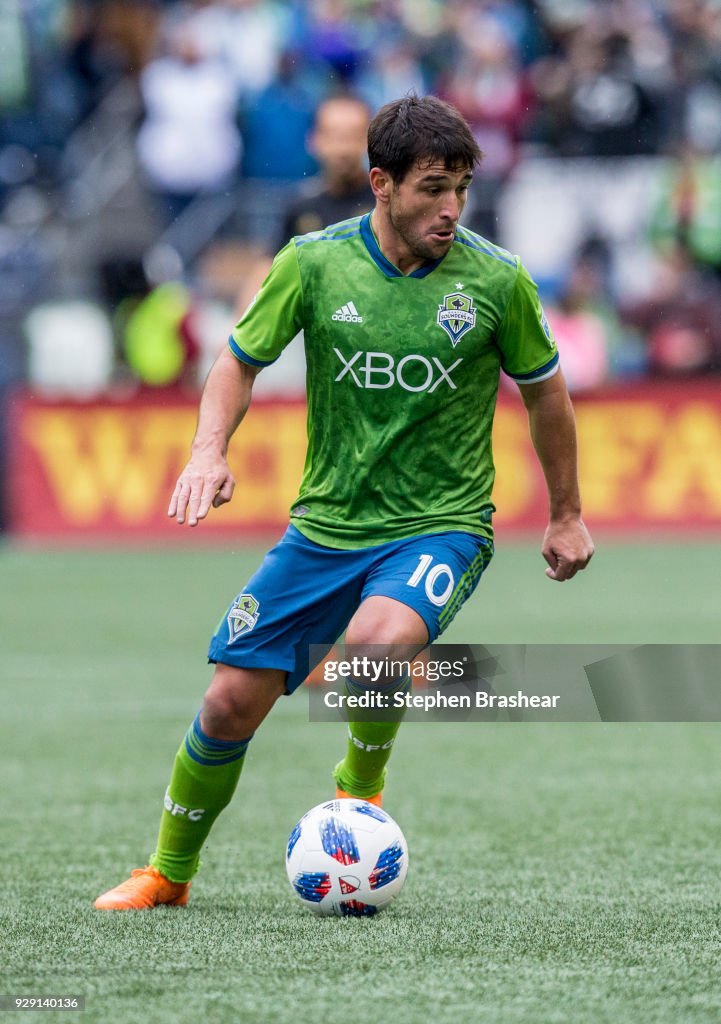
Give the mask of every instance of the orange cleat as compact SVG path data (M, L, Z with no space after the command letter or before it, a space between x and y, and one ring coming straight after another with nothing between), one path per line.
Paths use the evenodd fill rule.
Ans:
M150 909L162 904L176 906L182 906L188 903L190 883L174 883L151 866L133 870L129 879L98 897L93 904L97 910L137 910Z
M382 807L382 791L372 796L366 797L358 797L343 790L339 787L336 787L336 799L353 799L364 800L379 807Z

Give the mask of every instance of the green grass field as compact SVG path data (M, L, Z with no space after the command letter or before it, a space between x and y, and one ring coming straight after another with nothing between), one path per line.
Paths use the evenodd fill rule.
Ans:
M282 699L251 746L239 793L211 835L189 907L141 914L98 914L92 898L148 859L171 761L210 675L204 658L209 631L258 559L261 551L191 550L48 553L0 547L0 677L3 686L1 758L3 859L0 914L2 994L84 994L85 1013L46 1013L41 1020L94 1022L311 1024L332 1019L400 1024L552 1024L681 1024L721 1020L721 724L410 724L400 733L385 804L406 831L413 859L405 891L393 907L375 920L317 919L304 910L287 885L282 857L287 836L299 814L331 793L330 769L344 746L339 725L308 723L306 696ZM563 586L547 581L536 547L504 545L477 593L444 639L481 643L715 643L719 641L721 544L677 544L604 544L588 573Z

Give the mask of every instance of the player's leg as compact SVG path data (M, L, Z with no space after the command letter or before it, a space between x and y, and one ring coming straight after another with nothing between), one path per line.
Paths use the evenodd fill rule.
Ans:
M425 622L415 609L392 598L380 595L372 595L363 602L351 620L346 633L346 652L362 653L367 651L376 660L410 661L428 644L429 632ZM392 720L349 722L346 756L334 769L337 796L353 795L379 804L385 781L385 770L401 721L400 714ZM401 689L407 689L410 683L409 676L379 680L388 694ZM361 679L349 679L346 684L349 692L359 695L368 685Z
M130 879L97 898L95 908L103 910L142 909L164 904L183 905L187 900L190 880L197 871L201 849L216 819L232 798L239 779L250 739L285 688L286 671L274 669L245 669L218 664L200 711L191 725L177 752L170 781L166 790L157 843L148 867L134 872Z
M170 782L166 791L157 845L149 863L166 877L176 882L189 882L197 870L200 852L214 822L233 796L241 773L248 745L254 733L285 688L286 672L274 669L250 670L218 663L200 712L190 727L177 752Z
M364 584L361 606L348 628L345 642L368 645L373 656L379 657L384 645L392 644L394 660L408 660L428 643L433 643L448 626L462 605L474 590L493 553L492 541L482 537L454 531L435 535L426 535L403 542L381 546ZM385 767L391 753L399 726L398 720L374 723L352 722L349 726L349 737L345 758L334 770L338 791L361 797L377 796L378 803L385 780ZM401 686L408 681L394 680L396 686Z
M189 878L197 868L199 852L214 820L229 801L239 779L248 742L280 694L294 690L307 675L309 643L331 644L343 630L359 600L367 565L358 570L351 553L323 548L306 540L291 527L279 544L268 553L262 565L221 619L210 644L209 659L218 666L200 713L191 726L178 752L165 800L158 845L149 868L142 871L143 878L134 878L96 900L97 909L120 909L186 902ZM141 885L148 888L135 900L126 901L127 885L136 893Z

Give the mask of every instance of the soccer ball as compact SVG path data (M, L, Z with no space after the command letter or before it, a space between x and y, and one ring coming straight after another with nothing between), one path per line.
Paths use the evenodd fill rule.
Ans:
M331 800L309 810L294 827L287 843L286 866L290 884L305 906L317 914L360 917L374 915L389 905L402 889L408 868L408 850L405 838L400 828L387 812L364 800L351 798Z

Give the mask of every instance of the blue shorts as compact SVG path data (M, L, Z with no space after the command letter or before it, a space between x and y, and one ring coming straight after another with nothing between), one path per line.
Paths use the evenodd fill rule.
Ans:
M287 692L297 689L314 666L309 663L309 645L324 645L328 650L346 628L355 611L366 598L377 595L390 597L414 609L426 624L431 644L443 632L476 586L494 551L489 539L459 531L431 534L360 549L340 550L319 545L306 538L291 524L279 543L268 552L262 564L230 606L219 625L209 647L208 660L245 668L268 668L288 671Z

